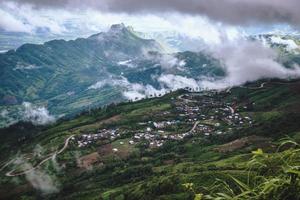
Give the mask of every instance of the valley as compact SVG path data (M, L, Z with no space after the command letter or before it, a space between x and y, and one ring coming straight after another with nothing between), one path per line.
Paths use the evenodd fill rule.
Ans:
M299 0L164 0L0 0L0 200L300 200L300 25Z
M218 179L231 182L226 174L244 180L247 173L247 163L251 156L251 151L261 149L269 155L277 155L278 142L287 136L298 142L300 127L296 122L300 113L298 102L300 81L267 80L252 83L222 91L213 91L193 92L188 89L175 91L164 96L127 103L113 104L101 109L94 109L87 113L83 113L73 119L56 123L47 127L36 127L30 129L30 133L20 140L19 131L24 125L20 124L0 131L2 135L8 131L17 133L17 135L12 134L1 147L1 186L0 195L12 199L17 195L23 198L39 195L43 198L50 199L98 198L109 199L138 199L142 197L148 199L187 199L192 198L194 194L189 190L185 190L182 184L193 183L193 188L205 196L210 192L203 189L214 183ZM25 182L35 173L42 173L50 179L58 192L48 191L37 186L33 188ZM12 191L5 194L3 190ZM37 147L41 150L37 154ZM17 149L11 146L20 146Z
M56 118L71 117L85 110L114 103L118 103L123 101L136 100L152 96L159 95L187 86L196 87L197 76L223 77L224 72L220 67L220 62L203 52L189 52L167 53L161 44L154 40L139 38L131 28L119 23L112 26L108 31L93 35L87 38L80 38L68 41L62 40L54 40L41 44L26 44L16 49L0 54L1 77L0 100L0 111L1 117L0 128L24 119L24 103L30 103L35 106L47 109ZM182 85L173 85L173 81L179 81Z

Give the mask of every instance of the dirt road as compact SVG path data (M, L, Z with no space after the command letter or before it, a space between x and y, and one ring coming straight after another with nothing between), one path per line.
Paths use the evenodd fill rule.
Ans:
M35 166L27 170L21 172L15 173L14 172L15 170L10 171L5 174L7 176L11 177L23 175L28 173L38 168L43 164L48 161L48 160L53 159L58 155L62 153L68 146L69 142L74 136L75 135L70 135L65 141L63 148L62 148L58 151L55 152L51 155L44 159ZM9 165L13 160L5 164L1 169L3 169Z

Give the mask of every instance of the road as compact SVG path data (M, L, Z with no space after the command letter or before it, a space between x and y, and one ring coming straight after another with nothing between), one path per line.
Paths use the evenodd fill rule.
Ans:
M181 100L185 102L196 103L197 101L190 100L182 97L187 94L183 94L177 97L178 100Z
M192 128L192 129L185 133L183 134L187 134L194 131L199 123L201 122L198 121L196 122L195 122Z
M253 90L260 89L264 88L265 86L268 82L263 82L260 86L256 87L251 87L241 86L237 86L237 87L249 89ZM230 87L226 89L227 94L228 93L231 92L231 91L233 87Z
M196 128L199 123L199 121L198 121L196 122L195 122L194 126L192 128L189 132L193 132Z
M242 86L240 87L245 88L253 90L260 89L264 88L264 87L267 83L268 82L264 82L258 87L248 87Z
M10 171L5 174L7 176L11 177L23 175L28 173L38 168L43 164L49 160L51 159L55 159L55 157L63 152L64 152L64 151L68 146L69 142L74 135L72 135L68 137L65 141L63 148L62 148L58 151L54 152L54 153L43 160L38 164L30 169L20 172L16 173L13 173L15 170ZM10 161L4 165L1 169L3 169L11 163L13 161Z
M7 166L15 161L15 159L13 159L11 160L5 164L0 168L0 172L1 171L7 167Z

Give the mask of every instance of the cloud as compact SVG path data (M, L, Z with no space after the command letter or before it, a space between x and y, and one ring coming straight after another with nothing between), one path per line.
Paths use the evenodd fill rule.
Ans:
M52 34L61 34L68 31L67 30L64 24L72 15L68 12L63 10L58 10L44 9L38 10L34 9L32 5L28 5L18 4L13 2L7 1L0 1L0 16L1 14L0 23L0 28L6 31L14 32L35 33L41 30L45 32L48 31Z
M52 155L51 163L56 172L60 172L64 167L65 169L65 164L61 165L57 162L56 155L56 153L53 157Z
M300 19L300 14L298 11L300 4L300 0L221 0L184 0L186 1L178 0L150 0L86 0L83 4L81 0L33 0L13 0L16 2L33 4L37 7L56 7L60 8L64 7L79 8L85 8L87 7L103 11L112 12L141 13L154 13L177 12L193 15L201 15L206 16L214 20L232 24L244 25L245 24L254 22L265 23L287 23L299 25Z
M162 69L166 69L166 70L175 68L181 71L185 70L184 69L183 67L187 64L186 63L184 60L180 60L173 55L171 54L165 54L161 55L158 59L158 63L159 62L162 68Z
M28 182L29 181L33 187L37 189L42 191L44 193L55 193L59 191L52 177L40 170L32 170L32 171L26 174L26 178ZM27 167L33 167L28 164L29 166Z
M276 44L280 44L285 45L288 51L292 51L300 48L299 47L296 43L294 43L296 42L290 39L284 39L278 36L272 36L271 39L272 43Z
M15 32L24 32L32 34L39 34L42 30L43 35L52 34L68 39L79 37L85 37L108 29L110 25L124 22L126 25L133 26L136 31L145 33L151 37L152 33L159 33L164 32L165 38L173 38L174 31L182 36L181 40L192 41L187 44L192 50L194 45L198 50L202 44L192 44L196 40L206 43L221 43L223 33L233 37L241 31L236 27L225 25L221 23L215 23L204 17L186 15L178 13L142 13L144 14L134 13L106 12L100 12L92 7L81 8L74 11L67 6L48 7L42 6L44 1L37 2L40 8L38 10L34 4L26 4L26 1L0 1L0 13L2 17L0 19L0 29ZM49 3L55 5L55 1ZM64 5L63 3L59 5Z
M38 158L42 157L42 156L45 151L45 150L41 145L37 144L34 149L33 152L33 156L38 157Z
M39 169L35 169L25 174L25 176L26 180L36 189L44 193L45 194L55 193L59 191L58 187L58 183L55 178L49 175L43 171ZM26 162L24 158L21 157L17 159L14 162L15 165L18 165L18 169L20 169L24 171L30 169L34 167L30 164L31 163Z
M0 10L0 17L1 15L0 22L0 27L6 31L15 32L24 32L28 33L31 32L31 27L25 24L20 20L17 19L11 14L2 10Z
M177 75L169 74L162 74L158 79L158 80L163 86L169 88L167 89L175 90L188 87L188 88L192 88L194 89L198 87L199 85L197 81L191 78L189 78Z
M125 77L121 76L122 77L110 77L110 79L105 79L97 82L89 87L87 88L90 89L100 89L106 86L110 86L123 88L122 89L122 95L126 98L130 100L136 100L144 98L148 96L153 96L166 93L166 89L161 89L159 90L150 85L149 84L145 85L138 83L130 83Z
M194 89L199 88L199 83L194 79L172 74L163 74L154 78L155 81L160 84L160 88L155 88L150 84L145 85L138 83L131 83L124 77L111 77L111 79L102 80L89 87L88 89L100 89L107 85L118 87L122 87L122 93L124 97L130 100L139 100L146 97L158 96L163 95L171 91L171 90L175 90L185 88L192 88Z
M299 66L295 65L294 68L287 68L285 67L277 61L278 55L276 51L262 44L262 42L245 40L240 40L228 43L224 45L215 47L213 54L216 58L221 60L224 69L226 73L226 77L224 79L216 81L202 81L201 85L205 88L217 89L240 85L245 84L243 83L254 81L265 78L280 78L284 79L291 78L295 78L300 76L300 70Z
M3 110L1 110L0 115L2 118L6 118L8 116L9 112L5 109Z
M25 121L29 121L36 125L43 125L55 122L55 117L54 117L50 115L48 110L45 107L35 106L28 102L25 102L22 104L24 108L23 115L23 117Z

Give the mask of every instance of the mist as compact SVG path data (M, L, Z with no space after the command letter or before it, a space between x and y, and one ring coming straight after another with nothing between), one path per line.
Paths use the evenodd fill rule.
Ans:
M215 46L211 51L213 56L221 61L223 69L226 73L225 79L214 81L207 81L205 80L201 82L201 87L209 89L219 89L236 86L243 85L243 84L261 79L270 78L291 79L300 77L300 69L298 65L294 64L292 68L288 68L282 65L278 60L278 52L274 49L272 49L259 41L254 41L242 39L233 42L226 43L223 45Z
M42 170L40 169L34 169L25 174L25 177L28 182L37 190L41 191L44 194L48 194L55 193L59 191L58 186L59 185L55 177L51 176ZM20 157L16 159L13 164L16 166L18 166L18 169L25 171L34 167L22 157Z
M45 107L41 106L36 106L28 102L24 102L23 104L24 110L22 114L24 119L22 120L31 122L36 125L43 125L53 123L55 122L55 117L49 114L49 112Z

